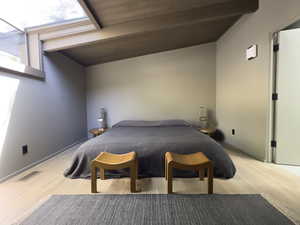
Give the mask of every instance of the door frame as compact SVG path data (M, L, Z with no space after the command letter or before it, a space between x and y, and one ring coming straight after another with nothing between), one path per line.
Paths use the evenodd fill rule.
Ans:
M270 59L270 69L269 67L270 72L268 84L268 114L267 129L266 133L267 133L266 143L265 158L265 162L274 163L276 162L276 147L271 147L271 141L275 139L276 137L276 122L275 124L276 116L276 101L273 101L272 98L273 93L276 93L277 89L277 54L279 53L274 52L273 47L276 44L278 44L278 36L279 32L283 30L292 24L300 20L300 16L297 17L289 20L291 21L286 24L281 24L278 29L273 31L274 32L270 32L269 37L270 41L269 42L270 56L269 61Z
M268 105L269 111L269 119L268 123L269 123L268 129L269 127L268 134L267 142L266 161L268 162L275 163L276 157L276 147L271 147L271 142L276 139L276 122L275 124L276 116L276 103L277 102L272 99L272 95L277 92L277 57L278 53L273 51L274 45L278 44L278 35L280 31L276 31L271 34L270 49L271 62L270 65L270 71L271 73L269 81L269 107Z

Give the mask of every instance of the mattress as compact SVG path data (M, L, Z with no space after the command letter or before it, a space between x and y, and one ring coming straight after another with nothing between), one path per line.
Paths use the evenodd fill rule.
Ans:
M164 156L166 152L172 152L182 154L186 154L198 152L203 152L214 164L214 173L215 177L226 178L231 178L235 175L236 169L231 159L220 144L208 136L203 134L186 122L179 120L173 120L171 121L121 121L106 132L99 136L89 140L81 145L74 154L73 158L69 167L65 170L64 175L70 178L89 178L91 174L90 171L90 162L101 152L108 152L117 154L121 154L136 151L139 164L139 177L164 177ZM108 178L123 177L130 176L127 168L119 171L106 171L105 175ZM173 175L176 177L193 177L197 176L196 171L187 171L174 169Z

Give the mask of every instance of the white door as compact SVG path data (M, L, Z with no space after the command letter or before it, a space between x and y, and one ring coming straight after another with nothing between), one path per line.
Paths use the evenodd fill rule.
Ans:
M279 33L279 49L277 61L277 86L278 100L276 104L275 126L276 130L275 134L277 143L276 152L276 157L275 162L280 164L295 165L300 165L300 29L294 29L292 30L283 31Z

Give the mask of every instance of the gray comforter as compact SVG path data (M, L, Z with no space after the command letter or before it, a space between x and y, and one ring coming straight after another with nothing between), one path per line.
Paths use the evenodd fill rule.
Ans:
M65 171L64 176L71 178L90 178L90 163L99 153L104 151L112 153L127 153L134 150L138 155L139 167L139 177L160 177L164 176L164 155L167 151L184 154L202 152L210 159L214 162L214 173L216 177L229 178L233 177L236 171L235 167L229 156L219 144L209 137L201 133L183 121L159 121L155 122L135 121L122 121L106 132L102 135L92 139L86 142L79 147L75 153L70 167ZM122 177L130 175L128 170L125 169L120 171L106 171L106 177ZM174 170L174 176L181 177L190 177L197 176L196 172L190 171Z

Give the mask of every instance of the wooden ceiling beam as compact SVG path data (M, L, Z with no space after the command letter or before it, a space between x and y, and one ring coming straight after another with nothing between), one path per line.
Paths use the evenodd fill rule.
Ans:
M96 28L98 30L99 30L103 27L102 26L100 22L99 19L93 11L93 9L88 3L86 0L77 0L80 5L90 20Z
M68 56L75 59L83 65L88 66L100 63L102 63L144 55L154 53L197 45L210 42L214 42L240 17L230 17L225 19L209 21L191 25L183 26L171 29L167 29L159 31L149 32L143 34L124 37L106 42L100 42L96 44L74 48L63 51Z
M45 41L43 47L45 51L55 51L68 49L81 46L94 44L100 42L123 38L133 35L139 35L144 33L174 28L191 24L224 19L230 17L239 16L256 11L258 8L258 0L234 0L224 3L220 3L205 7L201 7L188 10L167 15L163 15L145 19L121 24L117 24L106 27L98 31L92 31L61 38L52 39Z
M120 23L126 23L132 21L141 20L152 17L152 18L167 14L171 15L183 11L190 10L194 8L203 8L213 6L217 4L230 3L234 1L243 4L243 8L249 8L254 5L255 7L256 0L166 0L160 1L154 0L114 0L110 1L100 0L86 0L90 5L93 9L95 13L101 20L104 27L114 25Z

